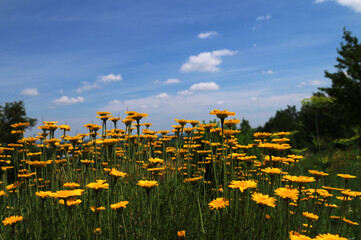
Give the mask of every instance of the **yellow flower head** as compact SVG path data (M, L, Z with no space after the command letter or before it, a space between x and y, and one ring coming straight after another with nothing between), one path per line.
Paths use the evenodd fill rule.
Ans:
M184 239L186 234L186 231L184 230L180 231L177 232L177 237L181 239Z
M299 185L302 185L306 183L314 182L316 180L312 177L302 176L295 176L288 175L284 176L284 179L295 183Z
M38 191L40 192L35 192L35 195L43 199L50 196L52 192L50 191Z
M257 187L257 183L255 181L251 180L244 180L242 181L232 181L228 187L233 188L237 188L242 192L247 189L250 188L255 188Z
M229 116L235 116L235 113L233 112L228 112L228 110L224 110L222 111L215 109L209 113L212 115L215 115L222 120L223 120Z
M322 176L327 176L330 174L320 171L322 172L320 172L316 170L308 170L309 173L313 175L317 178L324 177Z
M54 194L52 196L56 198L67 199L67 198L80 196L84 191L83 189L76 189L74 190L62 190L58 191Z
M279 188L275 190L275 194L286 200L293 200L293 201L297 200L299 193L298 189L290 188Z
M81 185L75 182L66 182L68 183L64 183L63 186L70 189L73 189L80 186Z
M307 219L311 221L316 220L318 220L319 217L316 215L312 213L304 212L301 214L307 218Z
M91 206L90 209L92 212L100 212L105 210L105 207L102 206L95 208L95 206Z
M267 132L257 132L253 134L255 138L259 138L264 139L272 135L271 133Z
M346 174L337 174L337 176L338 176L346 180L352 179L357 177L352 175Z
M106 182L106 180L96 180L96 182L93 182L86 185L86 187L94 189L95 191L99 191L103 189L107 189L109 188L109 184L104 182Z
M260 170L263 172L267 173L269 175L281 174L282 172L282 170L278 168L269 167L265 169Z
M316 236L315 240L347 240L347 238L340 237L338 234L332 234L329 233L325 234L320 234L317 236Z
M153 188L154 186L158 186L158 182L154 180L139 180L137 184L139 186L147 190L149 190Z
M213 210L216 209L216 210L224 208L228 206L229 205L229 201L223 198L217 198L213 200L207 205L211 208L209 209Z
M17 223L18 222L23 221L23 217L21 216L17 216L13 215L15 216L11 216L7 218L6 218L2 221L3 225L12 225Z
M82 201L81 199L69 198L71 199L67 199L66 203L68 207L79 205L79 204L83 202ZM60 201L59 199L59 203L63 205L65 204L65 202L62 198Z
M258 204L262 206L262 207L269 206L274 208L276 206L275 202L278 201L273 197L269 197L269 195L267 195L260 193L253 193L252 196L252 200L253 200Z
M114 168L113 167L109 174L110 175L111 175L117 178L124 177L127 175L126 173L119 171Z
M126 208L126 205L130 202L128 201L123 201L113 204L111 204L111 208L116 211L120 211Z

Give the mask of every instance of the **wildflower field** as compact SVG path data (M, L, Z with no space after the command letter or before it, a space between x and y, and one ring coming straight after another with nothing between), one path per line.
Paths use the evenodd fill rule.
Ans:
M101 124L84 124L84 133L68 137L69 125L59 125L55 122L44 122L37 137L22 138L18 142L0 146L1 162L0 217L2 221L0 228L0 239L293 239L360 239L359 223L360 209L359 175L353 166L349 166L350 172L325 172L320 169L304 170L303 165L304 157L293 152L289 142L289 132L279 132L275 133L259 132L253 134L253 139L247 144L240 144L239 137L243 134L234 127L241 121L233 118L234 112L214 110L209 113L216 116L220 123L203 124L194 120L176 120L172 131L152 131L151 124L144 122L148 114L126 111L127 117L123 119L112 117L109 112L97 112ZM27 123L13 124L13 134L23 135Z

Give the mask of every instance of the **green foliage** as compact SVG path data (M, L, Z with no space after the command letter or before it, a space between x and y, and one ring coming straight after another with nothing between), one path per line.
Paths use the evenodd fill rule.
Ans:
M357 135L352 131L352 127L361 128L361 109L359 105L361 97L361 43L359 43L357 38L352 36L351 32L344 30L344 34L343 38L345 42L341 44L341 49L338 49L339 57L335 60L339 63L334 67L338 70L334 73L326 71L324 76L332 80L332 86L328 88L320 88L321 92L314 93L312 97L303 100L301 109L297 111L295 106L287 106L286 109L277 111L274 117L271 117L260 130L272 132L281 131L297 131L295 142L290 142L297 148L308 148L313 151L327 151L335 145L338 147L345 146L349 146L355 143L359 143Z
M37 120L32 118L27 117L26 114L25 107L23 101L17 101L13 102L7 102L3 105L0 105L0 143L13 143L17 141L19 137L19 135L14 135L10 132L14 129L10 126L13 124L21 122L28 122L31 124L27 127L31 127L36 124Z
M238 139L238 142L243 145L248 144L252 138L253 136L253 132L254 132L250 125L249 121L243 118L240 124L240 128L238 129L242 132L241 133L237 135Z
M334 101L334 99L325 96L320 94L313 95L311 98L306 98L301 101L303 102L301 102L303 106L306 105L311 105L316 108L321 108L330 103L333 103Z
M339 55L336 60L339 63L334 66L338 70L334 73L331 73L325 70L325 77L329 78L332 82L332 86L328 88L321 88L319 89L335 100L335 104L336 106L334 114L338 114L343 121L350 126L361 126L361 109L359 106L361 95L361 43L359 43L357 38L351 35L351 32L344 29L344 34L343 38L345 42L341 44L341 48L337 51Z
M332 142L335 144L339 144L347 146L354 144L360 137L360 134L358 128L353 128L355 129L351 129L354 131L355 135L349 138L345 138L337 139Z

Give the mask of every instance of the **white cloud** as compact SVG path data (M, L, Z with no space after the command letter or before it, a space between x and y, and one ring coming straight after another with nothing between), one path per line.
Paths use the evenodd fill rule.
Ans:
M359 12L361 13L361 1L359 0L336 0L339 4L344 6L352 8L354 11Z
M56 98L53 102L60 105L69 105L82 102L84 101L84 98L79 96L80 97L74 98L73 97L69 98L68 96L62 96L61 98L57 99Z
M109 105L120 104L121 102L121 101L114 99L116 100L109 101L108 103Z
M270 70L263 70L262 73L263 74L271 75L275 73L274 71Z
M218 90L219 88L219 86L214 82L200 82L202 83L193 84L190 88L189 90L194 91L209 91Z
M316 80L310 80L306 82L304 81L302 82L298 85L296 86L299 88L301 88L308 85L309 86L319 86L324 85L328 82L317 79L314 79Z
M170 98L170 95L166 93L161 93L158 95L156 95L157 98L164 99Z
M335 1L339 4L343 6L348 7L352 9L357 12L361 13L361 1L359 0L333 0ZM322 3L328 0L315 0L314 2L315 4Z
M92 83L84 81L83 83L82 81L82 86L77 89L76 92L78 93L82 93L82 92L91 90L95 88L101 88L101 86L97 83L96 82Z
M182 91L178 91L178 95L187 96L192 95L194 92L188 90L184 90Z
M168 79L163 83L168 84L176 84L182 82L178 79Z
M20 94L22 95L29 96L35 96L39 95L39 93L37 89L38 88L30 88L26 89L23 89Z
M215 31L209 31L211 32L207 32L198 34L198 38L202 39L207 38L214 36L216 36L219 34Z
M103 84L107 84L111 82L121 81L122 79L121 73L116 75L112 73L107 75L102 75L98 76L96 80L93 82L89 82L85 81L81 82L82 86L77 89L76 92L78 93L82 93L82 92L91 90L97 88L101 88Z
M95 81L99 82L106 83L118 81L122 80L122 78L121 74L114 75L112 72L111 74L98 76L97 80Z
M325 81L320 81L322 80L314 79L316 80L311 80L309 81L309 85L316 86L322 85L325 84Z
M257 21L266 20L268 20L272 17L269 15L263 15L265 16L260 16L256 18Z
M196 56L190 56L187 61L187 62L182 65L180 71L185 73L198 71L199 72L215 72L219 71L218 65L222 63L222 61L221 57L224 56L229 56L233 55L238 51L233 51L226 49L221 49L223 50L218 50L210 52L203 52L199 54Z
M223 105L224 103L224 101L220 100L221 101L217 101L216 104L219 105Z

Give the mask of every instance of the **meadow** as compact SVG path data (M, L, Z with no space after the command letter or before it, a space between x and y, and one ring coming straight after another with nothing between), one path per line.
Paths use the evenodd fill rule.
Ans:
M360 217L359 167L360 151L347 154L341 151L321 158L312 154L296 154L289 143L291 132L255 132L248 144L240 143L241 132L235 127L241 121L234 118L235 112L214 110L209 113L217 117L218 123L204 123L194 120L176 119L171 131L152 131L152 124L146 123L147 113L126 112L127 117L123 119L114 117L108 112L97 112L101 124L84 124L84 133L68 137L69 125L59 125L55 122L44 122L37 137L23 138L27 123L13 124L13 134L21 135L21 140L0 147L1 160L0 211L0 239L286 239L297 240L360 239L359 223ZM327 165L327 171L319 167Z

